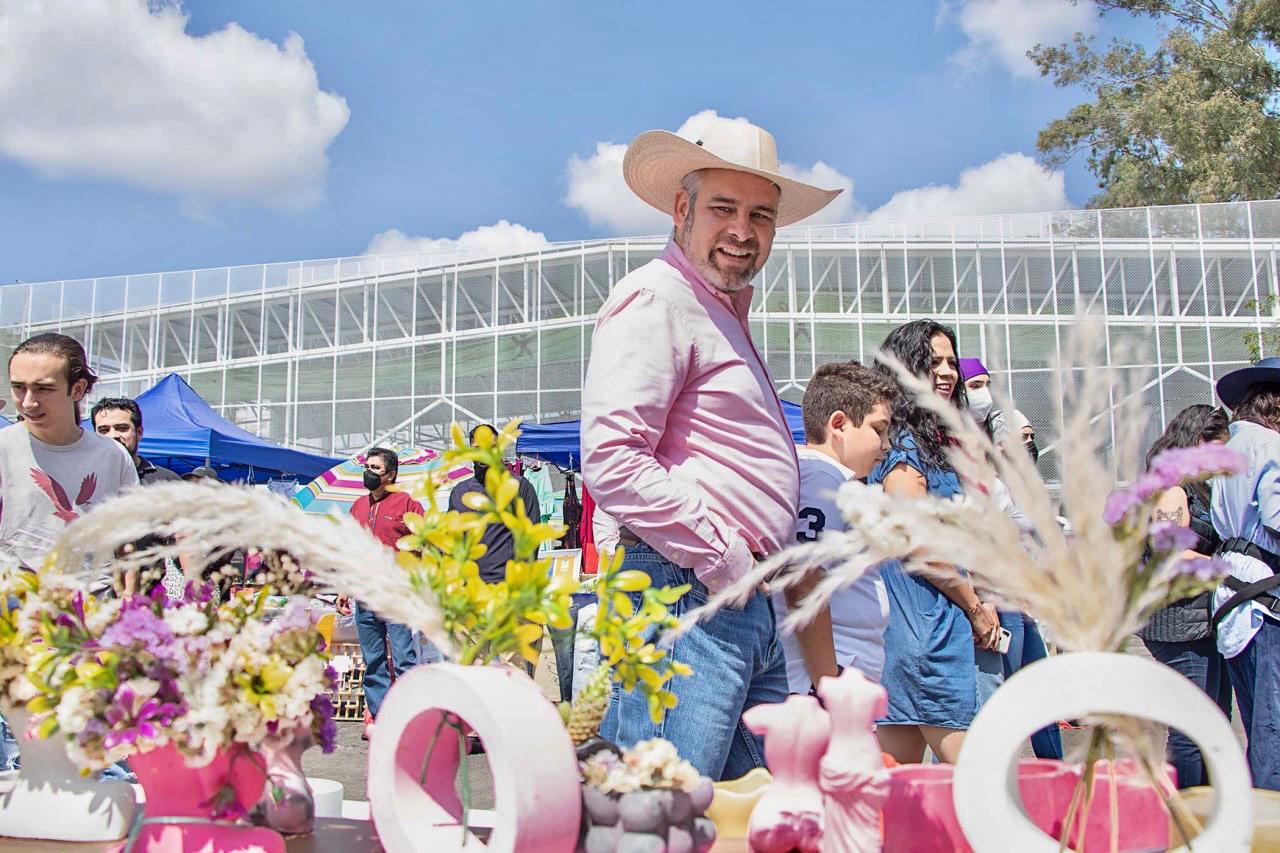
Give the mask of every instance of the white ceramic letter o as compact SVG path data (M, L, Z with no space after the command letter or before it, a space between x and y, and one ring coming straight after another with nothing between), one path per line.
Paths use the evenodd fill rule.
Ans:
M575 750L554 706L528 676L503 667L433 664L414 668L398 678L379 711L370 746L368 783L370 807L381 843L388 853L472 850L496 853L574 853L579 828L581 801ZM464 840L460 826L461 804L454 790L454 775L459 759L457 732L447 726L440 730L425 787L419 781L428 746L443 714L448 711L465 721L485 744L495 790L495 823L487 845L471 834Z
M1040 831L1022 812L1017 776L1017 762L1025 739L1046 724L1093 714L1110 714L1146 718L1180 730L1198 744L1214 782L1218 806L1202 834L1194 840L1194 850L1211 850L1217 853L1248 853L1252 831L1251 779L1242 749L1225 716L1207 696L1181 674L1153 660L1129 654L1071 653L1046 658L1019 671L981 708L965 738L954 773L953 800L959 822L975 853L1017 850L1021 853L1057 853L1060 844Z

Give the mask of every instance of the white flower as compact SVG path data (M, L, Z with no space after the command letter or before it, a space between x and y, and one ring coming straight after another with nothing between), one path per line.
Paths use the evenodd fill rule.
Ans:
M64 692L56 710L56 716L60 729L68 735L80 734L93 716L93 709L88 692L84 687L74 686Z
M191 606L184 606L167 610L164 614L164 622L177 636L193 636L201 633L208 629L209 623L207 616L199 608Z

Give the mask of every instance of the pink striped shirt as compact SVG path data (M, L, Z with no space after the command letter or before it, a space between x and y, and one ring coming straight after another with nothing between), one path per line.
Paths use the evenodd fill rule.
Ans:
M798 465L794 444L766 366L751 340L747 318L753 290L750 286L730 296L707 284L672 241L661 256L619 280L599 314L582 399L583 476L598 505L675 564L691 569L714 592L746 573L754 563L753 553L775 553L793 538L798 498Z

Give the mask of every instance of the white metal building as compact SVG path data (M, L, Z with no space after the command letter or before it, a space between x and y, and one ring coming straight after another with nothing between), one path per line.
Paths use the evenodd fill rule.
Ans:
M102 379L96 395L136 394L169 372L179 372L227 418L278 443L341 455L378 443L440 445L449 423L524 417L547 421L577 417L594 316L615 281L660 252L665 238L582 241L509 257L362 257L10 285L0 288L0 352L33 333L54 329L81 339ZM1280 248L1280 201L984 217L935 222L791 228L780 232L767 266L758 277L751 319L754 336L784 397L797 401L814 366L830 360L867 356L896 324L927 316L956 326L964 354L1009 366L1006 380L1019 408L1044 432L1053 434L1044 370L1064 326L1078 309L1104 309L1112 338L1129 335L1144 342L1158 378L1147 391L1159 426L1189 402L1212 402L1211 381L1249 359L1244 336L1274 325Z

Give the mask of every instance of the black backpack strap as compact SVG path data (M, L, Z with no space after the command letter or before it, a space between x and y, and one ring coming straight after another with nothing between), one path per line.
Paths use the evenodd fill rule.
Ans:
M1212 625L1215 631L1221 622L1229 612L1239 605L1251 600L1255 600L1274 613L1280 616L1280 600L1269 592L1280 585L1280 575L1274 575L1251 583L1246 583L1229 575L1223 582L1232 589L1233 593L1213 615Z

